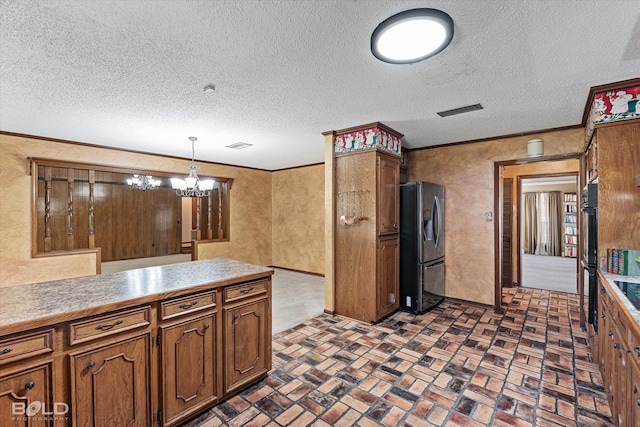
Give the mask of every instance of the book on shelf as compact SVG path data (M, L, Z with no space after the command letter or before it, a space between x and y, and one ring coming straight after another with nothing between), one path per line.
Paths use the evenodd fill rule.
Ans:
M636 250L625 248L607 248L607 272L613 274L628 276L640 276L640 263L636 261L636 258L640 256L640 250Z

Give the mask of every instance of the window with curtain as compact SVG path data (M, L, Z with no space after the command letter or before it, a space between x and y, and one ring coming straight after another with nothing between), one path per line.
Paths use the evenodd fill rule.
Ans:
M562 193L558 191L550 192L524 193L524 236L523 240L524 252L529 254L558 256L562 256Z

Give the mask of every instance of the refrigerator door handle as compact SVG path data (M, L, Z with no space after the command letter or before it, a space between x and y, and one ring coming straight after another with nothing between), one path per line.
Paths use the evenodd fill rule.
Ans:
M441 221L442 223L441 212L438 197L434 195L434 200L433 204L432 215L431 225L432 231L432 236L434 236L435 244L436 249L440 240L441 228ZM437 222L437 230L435 227L434 222ZM434 216L435 216L436 221L432 221Z

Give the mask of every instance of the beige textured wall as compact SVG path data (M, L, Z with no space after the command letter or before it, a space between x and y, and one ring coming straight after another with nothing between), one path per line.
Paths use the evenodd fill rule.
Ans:
M408 157L408 177L410 181L426 181L441 184L446 187L445 202L446 207L445 222L446 250L446 296L493 305L495 293L494 254L494 222L485 222L485 212L494 212L494 162L527 158L527 141L536 137L544 139L544 155L548 156L582 152L584 147L584 130L572 129L525 136L515 137L422 150L410 151Z
M289 169L273 172L272 177L272 265L297 270L320 274L324 274L324 164L305 167Z
M0 230L0 287L96 274L95 254L86 254L40 258L31 258L31 182L28 157L44 158L121 167L171 172L181 175L187 175L188 160L149 155L27 138L0 134ZM230 228L230 241L211 243L206 253L208 257L220 256L262 265L271 265L271 172L221 165L201 163L198 174L234 178L230 196L231 223Z

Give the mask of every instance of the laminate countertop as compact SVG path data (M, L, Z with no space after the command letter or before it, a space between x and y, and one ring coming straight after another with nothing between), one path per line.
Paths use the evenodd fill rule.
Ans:
M640 283L640 276L622 276L609 273L599 270L598 272L602 278L606 281L611 289L617 296L631 316L636 321L638 329L640 326L640 311L633 305L622 291L614 282L617 281L632 283Z
M104 313L121 307L147 303L167 298L179 296L207 289L268 277L273 274L274 269L221 258L210 259L137 269L108 274L82 277L0 288L0 336L27 329L31 329L81 317Z

